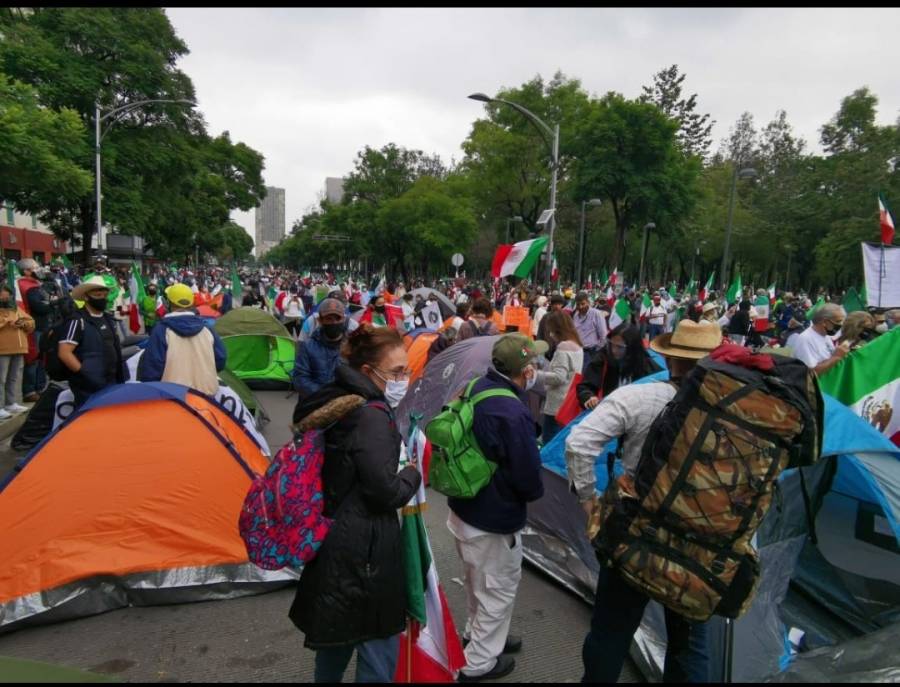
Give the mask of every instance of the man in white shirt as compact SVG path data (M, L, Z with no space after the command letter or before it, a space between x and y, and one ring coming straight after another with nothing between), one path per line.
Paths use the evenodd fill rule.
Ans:
M647 317L649 332L649 339L651 341L664 332L668 314L668 310L661 302L661 297L659 293L653 294L653 304L648 312Z
M812 315L812 325L792 340L794 356L802 361L819 376L830 369L847 355L849 348L842 346L835 346L833 338L837 336L846 316L844 309L839 305L832 303L826 303Z
M651 342L651 348L665 357L670 375L670 381L621 386L602 400L587 418L573 428L566 442L566 461L570 484L589 519L596 499L595 463L605 445L614 438L624 441L622 461L627 477L633 478L644 442L654 421L674 397L682 379L688 375L697 362L721 343L721 331L714 325L699 324L688 319L679 322L674 333L662 334ZM640 624L649 597L629 586L615 568L600 567L591 627L585 639L582 654L585 672L583 682L617 682L634 633ZM695 623L666 608L666 627L669 635L663 682L708 682L709 668L708 627L706 623Z

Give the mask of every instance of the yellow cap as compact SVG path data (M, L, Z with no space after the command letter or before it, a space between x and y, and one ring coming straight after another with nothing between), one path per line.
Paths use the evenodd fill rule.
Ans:
M170 302L176 306L184 308L191 307L194 303L194 295L190 287L182 283L178 283L165 288L165 295Z

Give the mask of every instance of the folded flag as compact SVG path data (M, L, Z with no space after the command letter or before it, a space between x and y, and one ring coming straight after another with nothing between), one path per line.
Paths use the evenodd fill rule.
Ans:
M439 580L422 514L426 506L424 473L418 492L402 510L401 549L405 568L408 623L406 631L401 635L395 682L454 682L458 672L467 662ZM423 473L430 448L414 417L409 432L408 450L416 459L417 468Z

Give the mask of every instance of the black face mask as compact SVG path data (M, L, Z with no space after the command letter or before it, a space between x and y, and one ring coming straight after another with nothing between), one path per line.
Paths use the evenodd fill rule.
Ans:
M336 341L343 337L345 326L343 322L337 323L322 324L321 327L324 337L331 341Z
M101 298L88 298L86 301L92 308L98 311L105 311L107 304L107 297Z
M382 315L385 311L385 306L381 305L383 306L374 306L374 310Z
M14 301L10 300L0 300L0 308L7 309L11 309L15 307Z
M156 290L148 290L147 293L148 296L152 296L155 297L157 293Z

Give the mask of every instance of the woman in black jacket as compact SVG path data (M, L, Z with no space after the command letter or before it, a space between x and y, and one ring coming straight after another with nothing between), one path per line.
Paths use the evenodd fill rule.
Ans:
M293 416L296 431L325 428L325 458L322 470L325 515L335 520L316 557L304 567L289 617L305 635L305 646L316 651L315 682L339 682L355 649L357 653L357 682L393 682L399 645L398 635L405 627L405 585L398 512L417 491L422 477L412 463L398 472L402 444L392 411L405 393L409 377L407 353L397 330L364 324L349 336L343 352L348 364L338 366L334 381L298 404Z
M606 345L592 358L576 390L580 405L587 409L592 409L605 397L619 386L659 371L661 367L655 363L644 348L639 329L627 322L623 322L610 333Z

